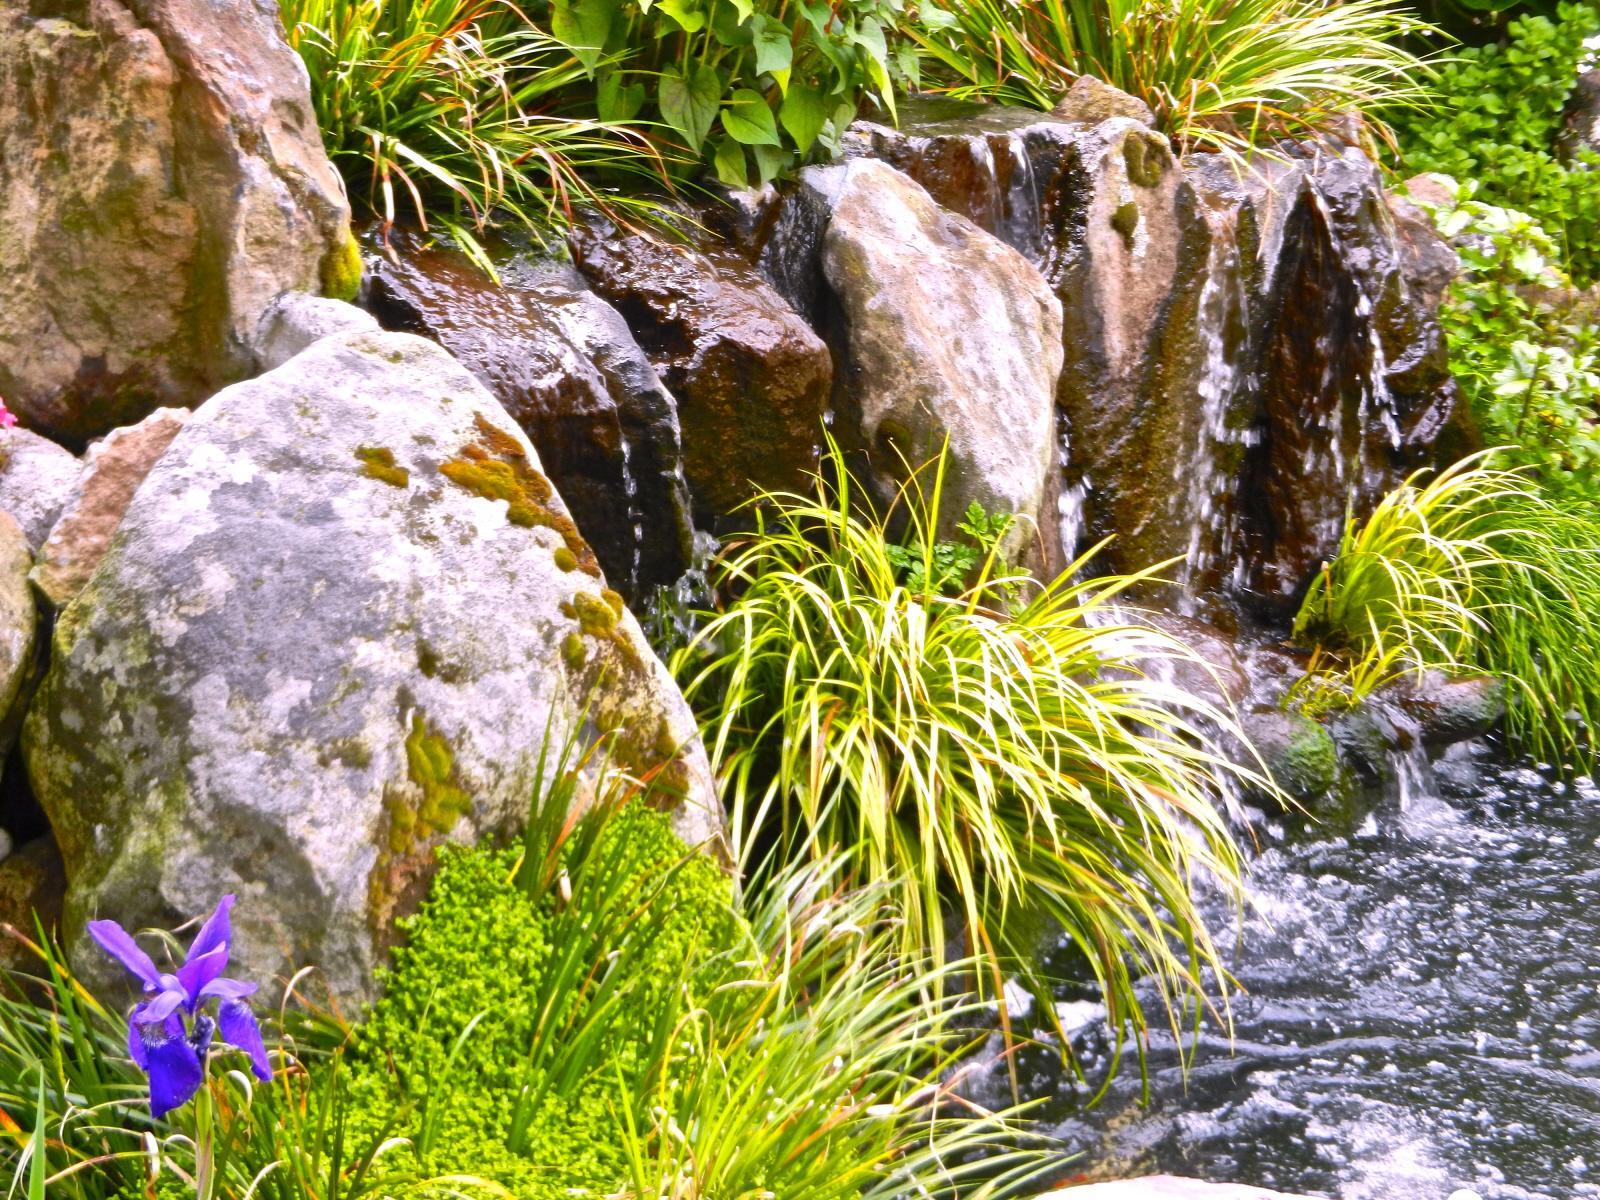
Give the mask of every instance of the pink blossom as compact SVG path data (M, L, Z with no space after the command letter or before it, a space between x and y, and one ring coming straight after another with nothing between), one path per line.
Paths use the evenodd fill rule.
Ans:
M3 400L4 399L0 399L0 429L7 428L16 425L17 419L13 414L9 412Z

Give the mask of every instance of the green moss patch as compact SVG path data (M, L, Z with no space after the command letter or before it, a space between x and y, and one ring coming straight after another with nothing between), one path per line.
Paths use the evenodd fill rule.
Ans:
M475 420L480 439L464 447L458 456L440 465L440 473L458 486L478 496L508 503L508 522L521 528L549 528L560 535L574 566L594 578L602 577L597 559L570 517L553 505L554 491L548 480L530 464L519 441L479 414Z
M386 448L365 446L356 449L353 456L363 464L362 473L381 482L403 489L409 486L410 478L409 470L398 465L393 451Z
M1130 201L1117 206L1110 219L1111 226L1122 238L1125 244L1131 248L1140 219L1140 213L1136 203Z
M350 1090L354 1111L349 1143L381 1133L411 1138L418 1168L428 1176L465 1175L494 1181L522 1200L566 1200L579 1188L596 1197L617 1192L625 1174L617 1116L619 1088L634 1088L658 1056L649 1039L685 979L740 936L728 881L708 859L690 858L662 816L633 805L610 820L581 868L572 863L570 900L558 888L535 900L514 886L517 855L505 850L446 848L427 903L403 925L408 941L395 951L384 994L356 1039ZM625 1002L606 1005L607 956L621 946L624 929L647 924L648 937L628 937ZM560 1054L581 1038L594 1039L580 1071ZM562 977L581 981L574 990L557 984Z

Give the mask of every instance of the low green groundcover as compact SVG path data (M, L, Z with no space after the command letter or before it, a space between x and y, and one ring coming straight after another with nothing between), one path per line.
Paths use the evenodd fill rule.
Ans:
M621 1106L653 1058L648 1043L658 1014L691 965L734 943L731 885L713 863L697 856L666 872L687 853L662 816L636 803L623 810L600 835L591 861L606 864L608 888L619 878L652 932L629 973L637 982L603 1039L605 1048L575 1086L555 1085L536 1106L518 1151L508 1148L519 1097L551 1082L528 1059L540 1038L553 1036L540 985L562 962L562 953L598 919L578 900L564 903L560 888L536 901L514 885L515 851L454 848L446 850L428 901L406 924L407 944L396 951L383 996L360 1033L352 1060L350 1145L383 1134L412 1138L424 1174L491 1179L527 1200L569 1197L572 1189L612 1192L626 1173L619 1127ZM595 1011L565 1013L560 1030L594 1026ZM604 972L604 951L583 969L597 978ZM597 982L591 1006L605 1003Z

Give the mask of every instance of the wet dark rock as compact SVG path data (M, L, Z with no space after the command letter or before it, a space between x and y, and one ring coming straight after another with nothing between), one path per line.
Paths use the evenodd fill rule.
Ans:
M1436 311L1460 269L1460 260L1454 249L1440 236L1431 218L1413 202L1405 198L1391 194L1386 198L1395 226L1401 257L1402 272L1420 305L1430 311Z
M834 169L834 180L818 187L833 194L833 208L823 245L823 270L839 306L844 330L844 367L840 379L839 425L844 436L867 451L869 480L885 508L893 502L907 471L948 451L940 534L951 538L969 506L1021 517L1005 550L1014 559L1050 560L1035 551L1038 529L1054 530L1044 514L1055 484L1054 392L1062 357L1060 306L1040 274L1018 252L964 218L940 208L917 183L880 161L858 160Z
M1429 749L1439 749L1488 734L1496 728L1505 715L1505 684L1497 678L1486 676L1451 678L1430 671L1420 678L1408 676L1382 690L1381 700L1396 706L1417 722L1419 736Z
M1335 740L1325 726L1300 714L1278 710L1245 713L1241 718L1241 726L1273 779L1286 795L1298 803L1312 808L1340 790L1340 760Z
M1152 128L1155 123L1154 113L1145 102L1093 76L1083 75L1077 78L1062 98L1051 110L1051 116L1061 120L1094 125L1113 118L1130 118Z
M1241 180L1226 162L1209 162L1191 176L1202 190L1240 202L1239 229L1256 269L1247 276L1253 317L1250 362L1255 411L1241 482L1246 588L1262 610L1280 614L1292 609L1306 580L1335 549L1347 508L1362 512L1417 465L1457 457L1475 444L1476 435L1451 377L1426 275L1412 276L1423 254L1407 244L1430 236L1415 223L1401 237L1374 165L1357 151L1305 147Z
M1175 638L1194 653L1193 659L1179 655L1142 665L1143 670L1156 677L1167 680L1221 710L1230 711L1244 701L1251 691L1252 678L1234 638L1222 629L1200 620L1171 613L1151 611L1138 614L1142 621Z
M1558 155L1565 161L1572 162L1585 152L1592 154L1600 153L1600 69L1592 69L1579 76L1565 106L1555 148Z
M516 259L502 264L499 285L457 251L397 235L394 254L376 260L368 303L387 327L418 333L438 341L477 376L526 432L612 581L632 598L677 579L690 564L692 531L676 405L617 311L593 293L573 269L561 263Z
M762 488L805 491L816 465L833 383L833 363L827 345L739 251L704 239L697 245L624 231L601 221L575 232L571 240L577 265L594 289L618 310L677 402L686 475L697 512L708 518L730 514Z
M49 0L0 9L0 257L8 274L0 296L0 393L26 426L74 443L137 420L160 405L190 406L253 369L248 341L265 306L285 290L351 290L359 275L343 188L324 152L310 101L303 65L283 40L276 6L259 0L106 0L92 4Z

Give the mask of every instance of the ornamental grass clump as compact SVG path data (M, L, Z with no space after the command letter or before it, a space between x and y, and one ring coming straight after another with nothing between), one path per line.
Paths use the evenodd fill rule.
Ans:
M1223 972L1193 890L1205 878L1236 894L1241 863L1219 803L1231 778L1253 774L1228 762L1216 731L1238 732L1227 715L1143 669L1163 660L1196 659L1176 641L1119 613L1119 597L1149 575L1078 581L1089 556L1043 586L1004 567L996 543L951 594L935 589L946 558L937 537L944 460L911 474L890 514L871 512L835 449L817 497L765 493L751 510L756 532L726 549L718 565L718 585L730 599L674 663L679 679L703 716L704 734L724 789L736 845L759 890L763 854L778 862L821 859L842 847L858 880L882 882L902 916L901 951L912 961L942 962L956 939L982 963L974 985L993 998L1008 971L1035 977L1039 918L1055 922L1078 949L1104 996L1119 1043L1128 1025L1142 1036L1147 1016L1134 984L1148 977L1173 1022L1205 995L1206 971ZM903 540L889 533L897 517L910 526ZM935 971L926 990L935 994L946 977Z
M1143 0L965 0L921 9L921 27L910 30L926 58L925 76L953 95L1050 109L1080 75L1093 75L1146 102L1160 126L1185 149L1244 149L1270 138L1315 136L1351 111L1363 113L1383 131L1381 116L1425 104L1432 68L1406 47L1435 31L1401 6L1386 0L1181 0L1157 5Z
M1296 616L1294 637L1316 650L1312 671L1366 675L1366 689L1404 672L1434 668L1449 674L1491 674L1506 683L1506 732L1514 748L1548 761L1594 769L1600 759L1596 733L1600 719L1600 517L1588 506L1555 504L1541 493L1525 472L1492 466L1492 451L1470 457L1431 478L1421 471L1384 498L1366 521L1348 521L1337 555L1320 573ZM1373 662L1393 665L1372 672Z
M586 74L576 55L508 0L280 0L288 39L308 67L314 109L330 158L341 171L352 195L390 225L403 216L442 228L487 266L478 235L498 214L544 236L564 230L577 206L592 205L619 219L652 209L648 201L603 188L605 178L639 181L665 177L660 148L628 124L572 115L565 96Z

